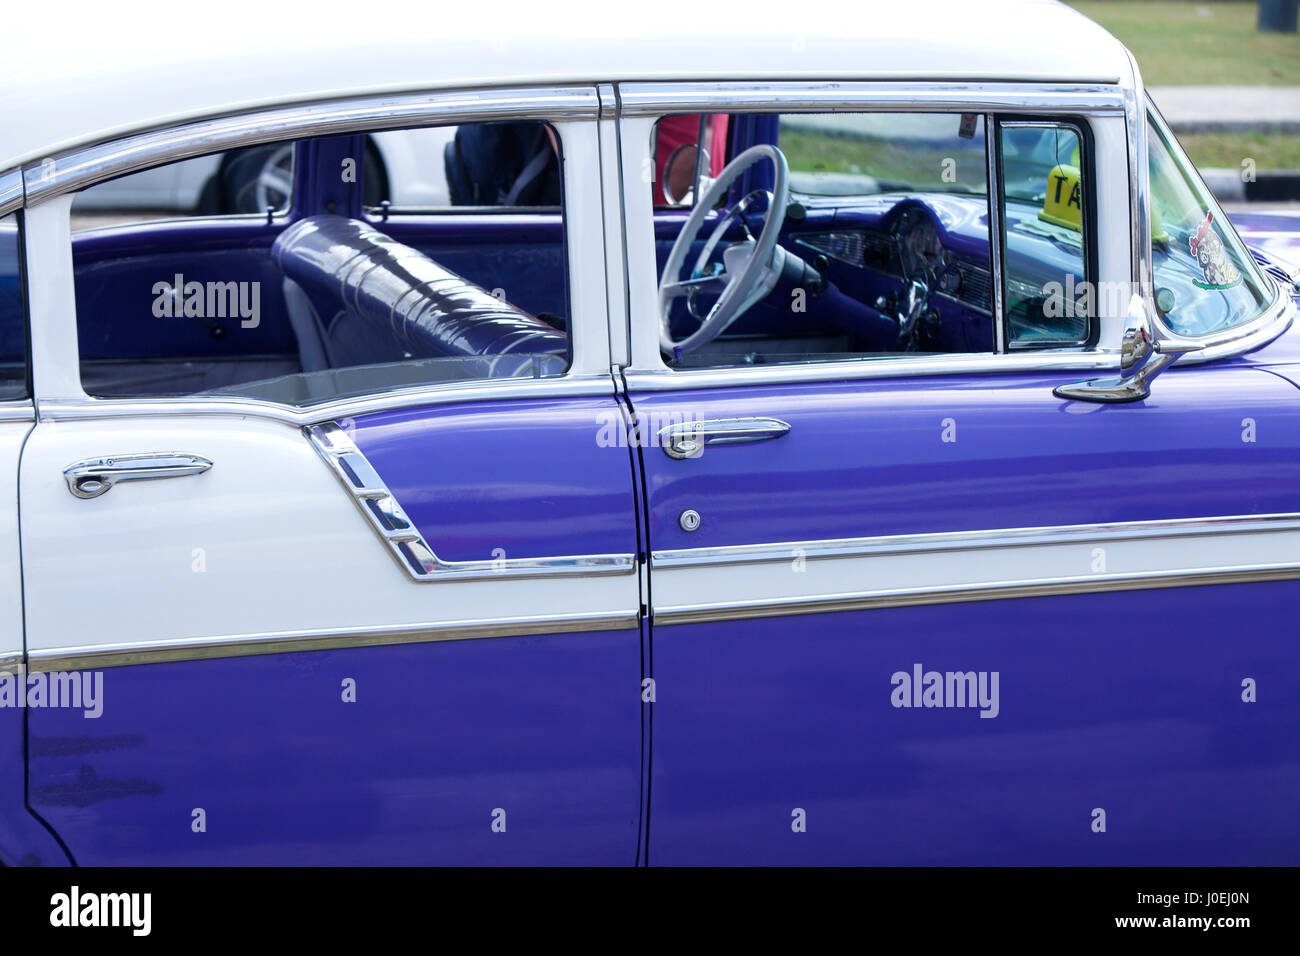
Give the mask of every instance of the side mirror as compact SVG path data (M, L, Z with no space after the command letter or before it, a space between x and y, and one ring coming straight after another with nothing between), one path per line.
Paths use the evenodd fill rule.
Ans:
M701 171L707 171L710 167L710 160L707 150L701 150L696 143L686 143L673 150L665 164L663 188L664 195L671 206L690 206L696 193L697 178L703 178Z
M1131 297L1126 314L1126 326L1121 342L1119 376L1094 379L1056 387L1052 393L1062 399L1114 404L1142 401L1150 396L1150 382L1184 353L1203 349L1202 345L1184 340L1156 341L1152 334L1151 307L1143 297L1136 294Z

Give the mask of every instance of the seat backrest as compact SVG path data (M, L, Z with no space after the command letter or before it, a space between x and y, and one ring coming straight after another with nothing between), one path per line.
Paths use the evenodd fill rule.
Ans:
M285 230L273 245L273 258L285 277L296 283L311 302L329 364L338 367L448 356L561 355L567 351L567 336L548 324L448 270L420 252L395 241L366 223L331 214L302 219Z

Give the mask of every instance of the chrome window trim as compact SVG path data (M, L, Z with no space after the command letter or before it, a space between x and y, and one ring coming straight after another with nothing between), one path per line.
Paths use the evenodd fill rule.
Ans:
M0 172L0 216L6 215L22 207L24 200L24 190L22 173L18 168Z
M637 556L630 554L576 555L548 557L450 561L439 558L347 431L335 421L304 427L306 437L342 485L396 561L415 582L436 582L552 576L583 576L635 573Z
M994 352L1000 354L1009 351L1005 315L1005 293L1002 261L1006 244L1002 221L1001 175L999 145L999 126L994 113L984 113L986 161L986 193L990 260L990 304L994 330Z
M1217 535L1300 530L1300 513L1273 514L1154 520L910 534L656 551L652 552L652 567L692 567L742 564L756 562L788 562L795 555L808 559L909 554L923 552L944 552L1065 543L1109 542L1186 535ZM1300 569L1300 554L1296 566Z
M418 126L529 118L546 118L554 120L596 119L600 105L594 87L567 84L553 87L507 87L466 90L435 90L410 93L342 98L228 114L145 131L66 150L23 166L22 174L28 205L86 188L98 182L155 166L239 147L287 139Z
M965 374L994 373L1008 374L1059 371L1115 370L1118 366L1118 350L1068 351L1036 350L1016 353L968 353L916 358L902 357L848 359L839 361L762 365L701 369L627 369L626 376L628 388L634 391L674 391L688 389L829 381L891 379Z
M1125 50L1131 70L1131 83L1124 86L1124 109L1128 148L1130 223L1132 251L1131 256L1132 282L1144 299L1153 300L1153 260L1150 232L1150 188L1148 171L1146 111L1144 104L1147 99L1139 67L1131 52Z
M1201 336L1183 336L1173 331L1165 322L1158 309L1150 309L1162 338L1176 339L1205 344L1202 350L1182 354L1180 364L1202 363L1213 356L1206 355L1213 350L1222 353L1224 344L1242 342L1243 346L1235 354L1266 344L1289 328L1296 316L1297 310L1291 297L1267 270L1255 263L1267 287L1273 289L1273 298L1254 319L1222 331ZM1154 275L1154 256L1149 232L1151 192L1148 162L1143 162L1143 179L1147 217L1147 232L1143 250L1147 258L1145 265L1148 282L1143 295L1153 303ZM1144 156L1147 145L1147 123L1154 125L1166 141L1179 142L1154 102L1147 94L1144 98L1143 125ZM1225 213L1228 224L1236 233L1230 214ZM1237 234L1248 254L1251 247ZM1200 171L1193 165L1196 175L1200 178Z
M606 374L520 380L496 379L417 386L299 407L252 398L203 396L150 399L120 399L92 397L39 401L39 413L41 420L80 420L177 415L210 415L253 416L299 427L390 410L478 401L614 395L613 381Z
M154 165L252 143L298 136L516 118L542 118L550 121L562 138L574 134L580 144L594 147L590 160L599 162L596 132L585 132L583 122L596 118L600 103L595 87L568 84L554 87L508 87L473 90L435 90L418 93L340 99L232 114L133 135L61 154L49 163L28 166L27 203L35 213L51 209L50 202L71 201L70 193L100 180ZM37 407L40 419L80 419L161 414L253 414L299 426L374 411L448 402L514 397L613 394L608 376L608 334L605 314L604 269L578 263L583 247L572 240L567 244L566 279L571 285L581 277L587 294L576 288L571 295L571 361L563 376L537 380L484 379L474 382L430 383L301 406L235 396L190 395L159 399L88 396L81 387L79 369L74 371L76 386L66 383L43 394L38 384ZM578 195L565 203L576 230L591 213L592 200ZM78 363L75 335L70 346L59 347L59 364ZM38 172L43 184L34 191L29 184ZM602 309L592 309L598 297Z
M302 631L180 639L142 644L93 644L28 651L28 672L66 671L169 662L209 660L213 659L322 650L336 650L487 638L552 635L638 628L640 619L636 610L621 612L603 612L494 618L424 624L353 628L334 631ZM15 664L22 658L14 656Z
M713 107L726 107L726 112L827 112L860 109L868 102L872 111L1045 112L1123 113L1125 106L1117 76L1090 83L991 81L981 79L942 81L867 81L627 82L618 84L623 116L656 116L664 113L718 111Z
M6 422L17 421L30 422L35 420L35 409L30 399L9 401L0 401L0 422Z
M1093 314L1088 316L1087 334L1081 339L1070 341L1061 340L1040 344L1029 341L1022 344L1010 342L1004 311L1003 301L999 300L995 313L1000 333L1005 337L999 339L1005 352L1050 348L1080 349L1085 347L1094 329L1100 334L1101 317L1095 305ZM1077 137L1081 165L1091 159L1096 169L1095 158L1084 152L1090 147L1081 124L1074 119L1062 117L1028 121L1015 119L997 123L999 134L1004 129L1067 129L1073 131ZM1100 241L1098 226L1085 208L1082 213L1081 250L1085 279L1097 277L1100 264L1090 261L1088 229ZM1001 207L1005 205L1006 197L999 193L997 204L999 208L999 229ZM1096 183L1085 183L1086 188L1092 191L1095 206ZM1005 233L1000 233L1003 239L1003 252L1005 249ZM997 167L1001 170L999 153ZM991 217L990 228L994 225Z
M1132 281L1149 299L1152 293L1152 255L1149 232L1150 187L1147 173L1146 96L1138 66L1130 53L1131 76L1089 83L1015 82L806 81L704 83L696 82L626 82L618 85L623 117L652 117L671 112L719 111L738 112L812 112L840 110L981 112L987 115L1000 112L1057 117L1066 114L1088 118L1121 114L1127 126ZM629 389L673 390L734 385L1007 372L1116 370L1119 350L1100 346L1086 351L1031 350L937 356L916 361L910 358L863 359L818 363L682 370L669 368L659 355L634 355L626 377ZM1295 304L1273 283L1278 295L1270 307L1250 323L1195 340L1205 348L1183 356L1179 365L1199 364L1242 354L1267 344L1288 329L1298 313ZM1001 283L993 282L991 292L996 295Z

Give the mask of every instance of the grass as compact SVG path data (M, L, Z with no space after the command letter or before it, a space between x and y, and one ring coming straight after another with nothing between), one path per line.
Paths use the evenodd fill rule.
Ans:
M1108 2L1081 0L1069 4L1119 38L1134 53L1147 85L1300 85L1300 35L1257 31L1257 3L1134 2L1127 0Z
M1247 133L1208 133L1204 134L1179 134L1177 138L1198 168L1221 167L1239 169L1244 159L1253 159L1258 170L1283 169L1291 170L1300 169L1300 136L1283 134Z

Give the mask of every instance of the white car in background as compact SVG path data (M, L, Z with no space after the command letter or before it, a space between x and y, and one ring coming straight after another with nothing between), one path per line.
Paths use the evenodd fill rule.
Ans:
M104 214L117 212L176 211L204 214L253 213L286 209L292 190L293 144L248 147L138 172L98 185L77 195L74 212ZM366 204L377 206L382 199L407 207L442 207L452 204L444 164L427 160L431 156L442 157L447 144L453 140L457 127L451 126L417 130L377 132L366 138Z

